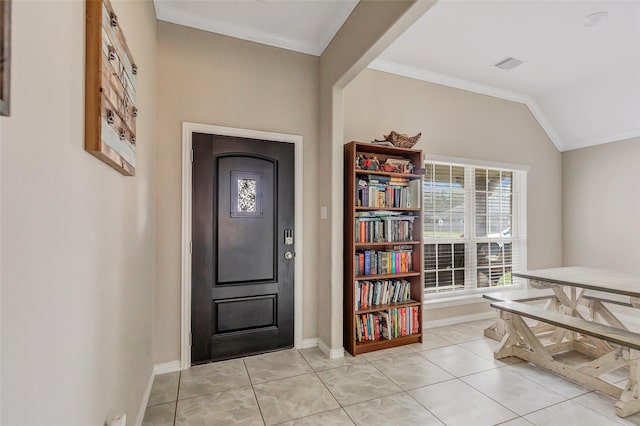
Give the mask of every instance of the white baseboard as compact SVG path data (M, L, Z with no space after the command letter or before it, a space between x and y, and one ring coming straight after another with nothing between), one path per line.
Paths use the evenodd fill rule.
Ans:
M155 365L153 371L154 375L169 373L179 371L181 370L181 364L179 360L175 360L169 362Z
M135 426L141 426L144 418L145 413L149 399L153 383L155 375L155 366L150 375L140 408L139 409L135 421Z
M309 348L318 347L319 342L319 338L311 338L307 339L303 339L301 343L298 348L299 349L304 349Z
M425 329L458 324L466 322L481 320L486 319L495 318L496 314L494 310L492 311L474 314L465 315L452 317L429 321L424 321L423 324Z
M135 426L141 426L147 406L149 399L155 375L168 373L178 371L180 371L180 360L175 360L170 362L159 364L154 365L153 369L148 382L143 398L140 408L139 408L135 422Z
M344 356L344 348L342 348L330 349L328 345L325 344L322 340L318 340L318 346L322 352L326 354L330 359L334 359L343 358Z

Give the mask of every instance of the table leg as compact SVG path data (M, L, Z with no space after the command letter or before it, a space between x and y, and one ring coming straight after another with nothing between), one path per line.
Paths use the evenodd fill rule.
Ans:
M587 320L578 312L577 307L582 301L585 291L583 288L576 292L576 287L571 287L571 297L567 295L562 286L554 286L553 290L559 302L564 308L564 313L573 316Z
M501 340L505 334L505 326L504 322L501 318L500 311L496 311L496 320L484 330L484 336L498 341L502 341Z
M590 300L590 307L592 311L594 322L598 322L597 317L604 321L604 323L608 324L614 327L620 328L628 331L628 328L622 323L617 318L601 301L597 300Z
M500 344L494 353L494 358L499 359L511 356L513 355L513 348L517 342L517 332L514 326L513 319L513 314L503 311L499 311L500 318L502 323L505 327L505 331Z
M621 417L626 417L631 415L640 411L640 351L626 348L623 351L623 357L629 362L630 374L630 378L628 383L619 400L616 404L616 414Z

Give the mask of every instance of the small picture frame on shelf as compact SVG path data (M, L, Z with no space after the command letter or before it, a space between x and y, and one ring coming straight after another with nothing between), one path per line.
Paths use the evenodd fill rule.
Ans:
M378 171L380 168L380 163L376 157L377 156L371 155L362 154L357 156L357 163L356 165L358 169L365 170Z
M401 173L412 173L414 169L414 166L410 160L393 158L389 158L383 163L382 168L385 172L386 171Z

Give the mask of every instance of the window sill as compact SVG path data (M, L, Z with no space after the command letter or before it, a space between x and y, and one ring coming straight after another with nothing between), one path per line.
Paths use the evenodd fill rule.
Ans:
M440 295L435 296L433 295L425 295L423 305L425 309L435 309L459 306L480 303L489 303L489 301L483 298L483 294L500 291L520 290L524 287L521 285L513 285L506 289L504 287L458 295L448 295L444 296Z

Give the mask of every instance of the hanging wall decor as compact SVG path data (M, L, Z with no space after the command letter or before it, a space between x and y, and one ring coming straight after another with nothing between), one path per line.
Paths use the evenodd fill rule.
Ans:
M10 115L10 56L11 22L11 0L1 0L0 3L0 115L6 116Z
M123 175L135 176L136 126L137 109L136 104L136 81L138 70L127 44L117 16L114 12L109 0L86 0L86 53L85 86L85 150L100 159Z

